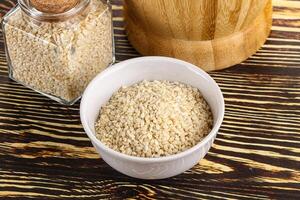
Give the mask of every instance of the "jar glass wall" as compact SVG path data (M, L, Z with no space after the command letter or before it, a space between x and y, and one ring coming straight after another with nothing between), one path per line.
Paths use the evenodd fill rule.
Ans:
M114 62L114 46L112 26L112 12L110 4L105 1L93 0L82 0L73 8L63 13L55 14L41 12L30 5L30 0L19 0L19 5L12 10L4 17L2 25L3 27L10 78L55 100L61 103L71 105L80 97L87 85L95 76Z

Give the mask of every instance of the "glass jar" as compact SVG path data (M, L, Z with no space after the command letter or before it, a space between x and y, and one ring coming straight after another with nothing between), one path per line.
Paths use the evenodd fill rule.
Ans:
M29 0L18 0L18 5L5 16L2 23L4 35L10 78L61 103L70 105L76 102L80 97L87 85L96 75L114 62L114 46L112 26L112 11L111 6L108 1L94 0L75 0L78 2L67 10L61 12L43 11L34 6L33 1ZM46 0L40 1L44 3Z

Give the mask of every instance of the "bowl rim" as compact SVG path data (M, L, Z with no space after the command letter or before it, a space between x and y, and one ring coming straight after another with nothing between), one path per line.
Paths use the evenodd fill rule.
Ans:
M146 163L152 163L165 162L182 158L192 153L203 146L211 140L215 136L216 136L223 121L225 113L225 103L223 95L220 88L214 79L207 73L198 67L190 63L178 59L160 56L145 56L143 57L133 58L120 62L109 67L97 75L89 84L83 94L80 105L80 114L81 122L85 131L92 143L97 145L107 153L124 160L129 160L137 162ZM216 86L216 92L221 104L220 113L217 117L216 121L212 129L207 136L191 148L179 153L167 156L154 158L142 157L133 156L122 153L114 150L108 147L101 142L93 133L88 124L87 119L84 113L87 105L86 102L87 97L93 87L93 85L97 83L99 79L102 79L102 77L108 76L112 73L119 70L123 69L125 67L129 67L132 63L153 61L154 60L163 60L172 63L178 63L188 68L195 73L201 74L203 76Z

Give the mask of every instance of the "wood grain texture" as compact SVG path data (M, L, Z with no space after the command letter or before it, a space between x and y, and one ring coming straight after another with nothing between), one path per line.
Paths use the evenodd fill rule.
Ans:
M164 56L169 56L181 59L197 65L206 71L218 70L226 68L242 62L255 53L265 42L270 32L272 21L272 0L221 0L199 0L195 1L187 0L125 0L124 13L126 25L126 29L130 43L135 47L137 51L143 55L153 56L157 55Z
M15 199L133 199L286 199L300 199L300 10L300 1L290 0L274 0L273 28L266 44L253 56L241 64L228 69L210 73L220 85L226 99L226 112L225 119L215 143L205 159L192 169L183 174L170 179L155 181L143 181L127 177L113 170L100 159L83 131L79 118L79 103L71 107L64 107L10 80L7 75L7 65L4 52L2 36L0 42L0 199L6 200ZM115 33L118 61L139 56L137 52L130 46L125 35L122 11L121 0L113 0ZM15 1L0 0L0 14L4 14L14 5Z
M124 0L125 4L129 20L133 19L135 23L140 25L149 34L155 34L165 38L170 38L196 40L210 40L225 37L236 32L243 30L253 23L257 17L261 14L263 10L269 2L268 0L225 0L221 1L215 0L201 0L197 1L183 0L151 0L153 1L143 0L136 1L132 0Z

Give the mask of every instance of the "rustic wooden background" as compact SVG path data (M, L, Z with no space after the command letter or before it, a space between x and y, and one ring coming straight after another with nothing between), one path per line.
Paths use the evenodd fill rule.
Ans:
M71 107L62 106L10 80L7 75L7 69L2 36L0 43L0 199L95 199L108 198L112 199L133 198L153 199L157 198L180 199L178 198L195 199L300 199L300 1L292 0L274 0L274 25L269 39L262 49L256 54L241 64L225 70L211 73L223 90L226 101L226 113L225 120L215 143L207 156L197 166L183 174L170 179L154 181L144 181L131 178L118 173L101 160L91 145L81 126L79 118L79 103ZM113 0L114 6L114 20L118 61L138 56L137 52L130 46L124 33L121 0ZM0 11L2 16L15 5L15 0L0 0Z

